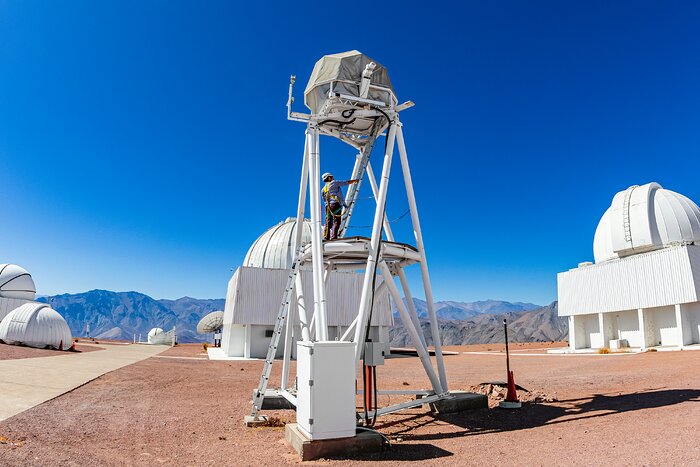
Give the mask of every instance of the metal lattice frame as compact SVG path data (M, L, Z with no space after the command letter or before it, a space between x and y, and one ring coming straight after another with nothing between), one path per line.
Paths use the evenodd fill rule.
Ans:
M369 323L375 271L384 279L380 286L388 288L432 386L432 390L425 394L426 398L379 409L380 415L449 397L438 324L434 304L427 260L399 112L412 106L412 102L380 109L359 101L350 102L357 105L357 114L375 121L370 132L363 134L324 123L338 116L332 115L307 115L291 111L292 78L288 106L288 119L305 122L307 126L296 219L298 226L303 224L307 197L309 201L312 233L311 242L303 252L300 248L302 229L297 229L292 251L300 251L300 261L311 262L314 296L312 311L305 304L301 280L298 274L293 286L293 298L285 324L285 342L281 388L276 392L295 404L294 388L290 384L289 374L294 327L298 316L303 340L323 341L328 339L326 300L327 281L331 270L350 269L364 269L364 280L357 318L340 339L356 343L356 360L359 364L362 355L365 331ZM352 179L368 179L376 202L372 233L369 239L347 240L347 251L322 239L322 218L320 184L320 134L338 138L359 150L352 172ZM389 242L394 242L394 236L385 213L394 149L398 150L416 244L412 251L405 250L402 257L401 249L388 250L382 238L383 231ZM404 303L395 281L398 276L405 297L412 297L403 266L419 263L434 343L437 371L433 366L416 310L411 300ZM380 179L378 185L369 161L376 139L385 131L387 140ZM349 226L353 210L360 188L360 183L350 188L348 194L348 208L342 220L340 232L344 233ZM358 250L363 252L358 262ZM266 386L260 393L264 395Z

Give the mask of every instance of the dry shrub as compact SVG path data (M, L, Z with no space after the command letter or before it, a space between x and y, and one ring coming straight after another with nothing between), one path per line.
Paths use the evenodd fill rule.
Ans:
M255 426L261 427L265 427L280 428L285 426L286 422L282 421L279 417L270 416L263 422Z
M605 347L598 349L597 353L600 354L610 354L611 352L609 348Z
M0 445L6 445L12 447L10 448L15 448L23 446L25 442L23 439L15 440L2 436L0 436Z
M205 341L202 345L204 352L208 352L207 351L209 344L206 342Z

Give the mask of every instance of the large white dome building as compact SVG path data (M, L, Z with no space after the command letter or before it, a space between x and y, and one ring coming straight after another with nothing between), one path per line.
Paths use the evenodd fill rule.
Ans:
M17 265L16 264L0 264L0 321L13 310L26 303L33 301L36 295L36 289L34 281L27 270Z
M69 328L64 318L57 312L44 303L30 302L17 308L5 316L0 323L0 340L7 344L20 344L31 347L42 348L48 347L60 350L69 350L72 346L72 336Z
M639 186L633 186L616 194L601 219L595 233L593 247L595 263L581 263L578 268L558 274L559 316L569 316L570 348L577 349L628 346L643 349L649 347L685 347L700 343L700 208L691 200L681 194L662 188L657 182Z
M619 193L614 197L611 205L603 215L596 230L594 240L594 257L596 263L669 246L700 242L700 209L693 201L678 193L664 189L658 183L650 183L642 186L633 186Z
M0 297L27 300L34 300L36 293L36 286L29 272L20 266L12 264L0 264Z
M293 258L292 244L296 233L296 218L289 218L268 229L252 244L241 266L235 271L228 284L224 314L221 348L226 355L231 357L262 358L266 356L274 328ZM329 339L339 338L352 323L358 310L364 274L351 272L332 272L328 278L327 293L327 316L329 328ZM377 342L386 343L385 352L389 353L388 331L393 322L389 297L386 287L379 288L382 278L377 280L378 292L375 296L370 335ZM312 273L302 268L300 272L307 306L313 303ZM310 243L311 238L310 220L305 220L302 235L302 244ZM298 324L294 329L294 341L300 340L301 328ZM283 335L278 348L278 356L282 355L285 340Z
M291 267L293 259L292 244L296 234L296 218L291 217L270 228L257 239L250 248L245 257L243 263L242 267L249 267L275 269L287 269ZM302 241L303 246L311 241L311 220L305 219L303 224Z

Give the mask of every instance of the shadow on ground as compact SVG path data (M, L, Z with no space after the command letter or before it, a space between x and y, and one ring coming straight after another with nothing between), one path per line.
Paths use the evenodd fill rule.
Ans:
M595 418L633 411L657 408L687 402L700 402L700 390L689 390L673 389L614 395L598 394L584 398L563 400L545 404L524 404L522 409L513 411L498 409L487 409L442 415L436 418L424 414L412 414L377 425L377 429L393 438L401 437L408 441L434 440L526 429L547 425L567 423L578 420ZM416 428L427 427L433 433L415 433Z
M444 449L428 444L412 443L414 444L395 444L378 453L369 454L345 455L336 459L341 460L377 461L381 460L386 461L419 461L446 457L454 455L453 453Z

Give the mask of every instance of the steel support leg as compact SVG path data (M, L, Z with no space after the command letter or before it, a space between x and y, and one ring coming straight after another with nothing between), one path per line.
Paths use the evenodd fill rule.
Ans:
M400 279L410 314L411 319L414 325L418 329L422 344L426 345L425 337L421 327L408 285L405 274L402 268L398 267L396 272ZM368 163L366 169L368 178L374 195L376 200L378 190L371 163ZM394 241L394 238L389 221L385 215L384 226L388 241Z
M394 147L397 130L397 122L392 122L389 131L381 182L374 219L371 239L369 249L358 316L359 316L358 322L356 326L354 342L356 343L356 362L359 363L363 350L364 335L367 324L367 320L373 292L372 285L379 254L379 248L381 239L382 225L385 216L384 215Z
M443 388L438 378L432 365L428 351L423 345L418 333L408 315L408 313L388 267L384 261L379 261L379 267L389 290L394 300L404 323L404 326L408 332L411 338L426 372L430 380L436 394L443 394Z
M301 175L295 229L295 233L292 245L292 261L295 261L301 242L304 226L304 216L308 183L310 142L308 129L305 141ZM295 322L295 309L304 308L303 299L303 291L301 295L301 304L299 298L299 290L298 285L301 281L301 273L298 272L295 279L295 292L297 292L297 296L294 304L290 304L288 315L286 322L285 341L283 360L282 380L281 385L282 389L287 389L289 370L289 361L291 360L292 332ZM302 336L304 335L304 327L307 322L304 309L304 316L301 320ZM306 329L306 335L308 338L308 329Z
M396 132L399 151L407 194L416 241L416 246L421 257L420 265L422 278L424 286L435 350L436 357L440 379L443 388L447 391L448 387L442 352L441 340L433 298L426 255L422 235L410 170L403 134L401 126L399 126Z
M324 331L325 319L325 309L326 305L325 286L323 278L324 265L323 258L323 243L321 232L321 218L320 207L321 203L320 192L320 173L319 138L318 131L314 128L310 128L310 162L309 179L311 199L310 198L312 231L312 265L314 296L314 317L316 328L316 339L323 341L327 339L327 327Z

